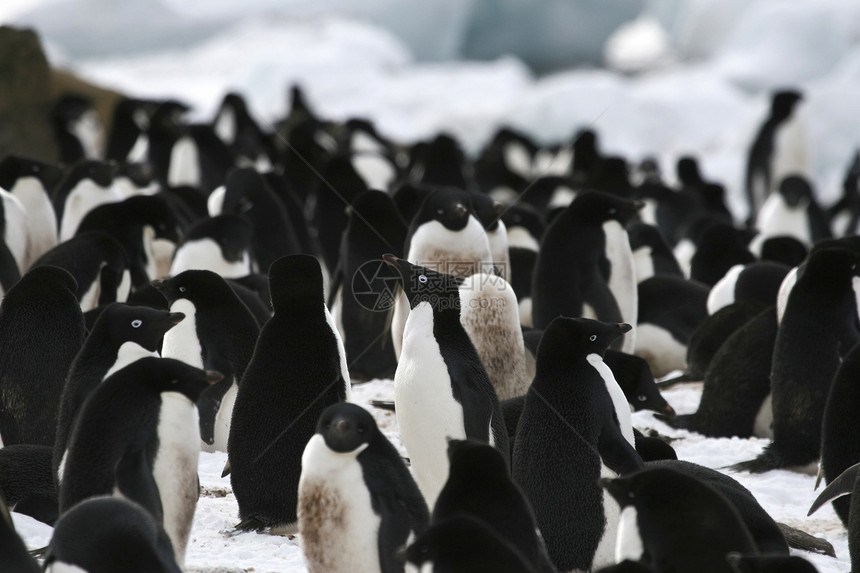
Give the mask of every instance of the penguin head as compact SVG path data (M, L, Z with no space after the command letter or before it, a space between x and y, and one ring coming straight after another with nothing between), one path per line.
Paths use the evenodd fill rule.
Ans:
M357 455L367 447L378 432L376 423L372 415L363 408L354 404L346 402L342 402L330 406L324 410L319 419L317 425L316 432L322 435L327 447L336 453Z
M224 295L229 295L230 287L222 277L213 271L196 269L184 271L171 278L153 280L150 284L163 295L169 305L180 299L187 299L198 305L205 304L210 301L217 303Z
M521 227L527 230L531 237L539 242L545 229L546 224L544 220L534 207L527 203L520 202L506 207L502 216L502 220L509 232L516 227Z
M242 214L251 210L262 195L271 192L262 174L252 167L235 167L230 170L226 177L222 209L222 213L231 213Z
M488 444L472 439L461 440L449 438L447 452L450 465L449 478L458 475L468 476L491 475L507 477L508 473L504 459L498 450Z
M29 291L43 293L63 292L75 296L77 289L77 282L72 274L62 268L50 265L46 265L31 268L8 292L6 298L16 293L25 294Z
M141 162L124 163L118 168L117 177L125 177L137 187L142 188L148 187L154 181L155 175L153 165L147 161Z
M600 191L588 191L578 195L563 213L559 215L559 219L564 218L567 222L590 225L600 225L607 221L614 220L625 226L637 215L639 210L646 204L642 201L626 199L622 197Z
M117 164L113 162L94 160L80 160L73 165L67 172L60 185L66 189L71 189L77 185L80 181L86 180L90 180L100 187L109 187L112 183L118 169Z
M785 90L773 93L771 104L771 115L774 120L782 121L788 118L797 105L803 98L800 92L793 90Z
M490 196L483 193L474 192L470 194L471 204L479 221L487 232L497 231L501 217L505 209L503 205L497 201L493 200Z
M390 254L384 254L382 257L385 263L396 270L400 277L400 283L410 303L410 307L414 308L422 302L428 302L435 310L440 311L451 309L459 310L460 300L459 287L462 280L451 275L437 272L431 269L410 263L404 259L400 259Z
M148 379L156 388L160 392L175 392L183 395L192 402L196 402L204 390L223 379L223 375L216 371L210 371L199 369L179 360L167 358L148 357L139 360L133 364L140 364L145 370Z
M600 486L610 494L622 508L635 504L636 495L634 491L633 483L629 477L620 477L615 479L605 478L601 478L599 481Z
M471 165L457 140L447 134L438 134L431 142L421 142L412 147L412 164L410 170L411 178L420 182L444 186L452 186L462 189L467 188L471 173Z
M7 155L0 163L0 188L11 191L18 179L25 177L33 177L39 180L46 191L50 194L63 176L63 170L58 166L19 156Z
M569 357L583 357L590 354L597 354L602 356L613 341L620 336L632 330L632 326L625 323L607 323L585 318L556 317L549 325L544 332L538 347L537 364L538 368L545 362L554 360L556 356Z
M135 342L149 351L157 351L165 333L185 318L184 313L173 313L143 306L132 306L122 303L114 303L107 306L96 321L93 327L93 332L106 328L108 335L118 346L127 341Z
M310 255L301 254L284 256L272 263L268 273L272 304L276 315L280 312L288 312L292 310L317 311L324 307L323 279L320 265L316 258Z
M798 282L803 276L813 275L834 285L843 278L857 275L860 270L857 265L860 260L860 252L839 246L827 246L822 248L813 248L802 272L798 272Z
M790 207L798 207L803 200L811 199L813 195L811 187L807 179L801 176L793 175L784 178L779 185L778 191L783 198L786 204Z
M447 229L453 231L459 231L465 228L471 215L471 204L468 193L454 188L444 188L435 190L426 197L412 222L413 228L430 221L436 221L440 223Z
M691 156L682 156L678 161L676 167L676 171L679 181L685 186L692 186L696 187L700 186L703 182L696 159Z
M179 221L171 206L164 197L156 195L138 195L129 198L120 203L101 205L89 213L92 214L99 210L107 211L101 216L123 216L129 224L136 224L151 227L154 232L154 237L176 243L181 239L181 231Z
M243 260L245 254L250 250L253 233L253 224L243 216L230 213L226 213L217 216L204 218L194 223L186 232L184 238L185 243L202 239L210 239L215 241L220 248L222 257L228 262L238 262Z

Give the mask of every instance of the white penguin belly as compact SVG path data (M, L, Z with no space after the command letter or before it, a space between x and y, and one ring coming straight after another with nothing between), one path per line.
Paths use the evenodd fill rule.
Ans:
M753 435L757 437L773 439L773 420L772 397L772 393L768 393L757 414L754 422Z
M777 296L777 321L780 323L784 314L790 294L797 280L798 267L794 267L787 274L780 285Z
M407 321L402 354L395 373L395 397L396 415L403 441L409 455L416 481L430 508L434 506L437 497L448 476L447 438L466 439L463 408L454 398L447 368L433 333L432 309L428 303L422 303L411 311Z
M684 238L678 242L673 251L676 259L685 277L689 279L691 272L691 263L696 251L696 246L690 239Z
M65 202L59 230L59 241L65 241L73 237L81 221L89 211L102 204L117 202L122 199L110 189L99 186L90 180L84 179L77 184L67 197Z
M202 350L197 333L196 322L196 308L192 302L187 299L179 299L170 306L170 312L182 312L186 317L175 326L166 332L163 338L162 351L162 357L176 359L198 368L203 368Z
M39 180L34 177L29 176L19 178L10 191L21 203L29 217L28 225L30 241L30 262L34 261L57 244L58 240L56 217L53 207L47 194L44 190Z
M676 340L667 330L649 323L643 323L638 326L638 331L635 354L647 360L656 379L674 370L684 370L686 366L686 360L687 346Z
M786 236L794 237L806 245L811 245L811 239L807 213L809 201L804 199L795 208L786 204L783 197L778 193L772 193L760 209L755 226L761 232L752 240L759 244L769 237Z
M244 252L241 260L233 262L224 259L220 246L212 239L204 238L186 242L180 247L176 249L168 274L170 276L175 276L186 270L209 270L218 274L224 278L237 278L247 276L251 272L250 255Z
M161 394L162 402L157 431L159 446L152 467L153 477L158 488L163 510L163 526L172 543L177 562L183 567L188 539L199 494L199 484L197 472L200 448L199 418L196 405L178 392L165 392Z
M90 286L85 293L81 296L79 304L82 312L86 312L97 307L101 292L101 285L100 276L101 270L106 264L102 263L99 270Z
M361 466L353 452L341 454L334 452L327 447L321 434L316 434L309 440L302 457L302 472L299 484L297 513L303 553L309 573L372 573L380 571L378 547L378 537L381 519L373 510L371 498L364 481Z
M202 449L205 451L216 451L227 452L227 448L232 415L238 389L238 386L235 381L224 395L221 403L215 417L214 426L214 440L212 445L202 443Z
M610 396L617 416L623 437L635 448L635 438L633 430L631 413L629 404L622 390L616 380L611 370L605 363L602 357L596 353L592 353L587 355L586 359L599 374L603 380Z
M199 154L196 143L189 136L184 136L175 142L171 152L167 178L168 186L180 186L187 185L199 187L202 181L200 169Z
M24 206L15 196L8 192L0 189L0 194L5 212L5 226L4 239L10 252L14 258L22 275L26 273L32 260L30 253L30 230L29 217Z
M619 563L626 559L634 561L639 561L644 551L640 532L638 527L636 507L630 505L621 510L618 529L615 559Z
M351 396L351 382L343 340L331 314L326 307L324 310L327 324L331 329L332 333L335 338L340 361L340 367L344 385L345 400L350 402Z
M706 305L709 316L715 314L718 310L735 302L735 290L738 277L746 266L739 264L730 268L726 273L711 289L708 296Z
M608 285L617 303L623 321L635 327L638 319L638 292L634 262L627 232L618 221L611 220L602 224L606 239L606 256L610 263L611 269ZM624 335L621 351L632 353L635 347L636 330L634 329Z
M652 255L652 250L650 246L645 245L640 247L633 252L634 267L637 283L640 283L649 278L655 275L655 272Z
M603 513L605 520L604 530L600 541L594 555L592 563L591 570L596 570L602 567L606 567L615 563L615 556L620 513L620 507L613 497L604 489L602 489L603 509ZM615 478L619 475L601 463L601 478Z

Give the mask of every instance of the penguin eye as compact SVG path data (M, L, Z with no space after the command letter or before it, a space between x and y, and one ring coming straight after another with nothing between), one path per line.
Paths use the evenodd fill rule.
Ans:
M616 209L614 208L609 208L608 212L610 215L614 215L616 213Z
M40 171L40 166L34 166L33 169L34 172L37 173Z
M644 395L638 395L637 398L640 402L642 402L646 401L647 397Z
M179 379L172 379L171 382L171 384L175 384L174 385L179 383Z
M427 279L426 275L422 275L424 274L418 276L418 281L421 283L426 283L428 279Z
M178 288L179 292L180 292L184 293L187 290L185 286L181 286L179 287Z
M437 210L437 214L441 216L444 215L444 209L440 208L438 209Z
M142 321L140 319L136 319L131 322L131 326L134 328L138 328L142 325Z
M597 339L597 335L592 334L589 338L590 341L595 341Z

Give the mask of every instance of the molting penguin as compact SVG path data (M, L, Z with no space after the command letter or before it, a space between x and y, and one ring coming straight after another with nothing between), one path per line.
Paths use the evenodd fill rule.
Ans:
M735 465L735 469L761 472L771 469L804 466L819 459L822 421L829 388L840 362L840 353L844 353L860 340L857 324L857 305L852 285L856 272L857 254L845 248L826 248L813 252L790 294L777 336L773 355L771 379L774 440L757 459Z
M54 267L39 267L31 270L8 292L0 305L0 373L0 436L3 444L29 443L49 446L53 444L60 396L65 378L70 366L84 339L84 319L74 293L76 288L74 278L65 270Z
M476 349L499 399L503 400L525 394L531 381L526 372L526 359L516 295L511 286L504 278L492 274L478 273L464 279L459 288L460 296L460 321Z
M427 195L410 224L404 248L407 260L426 266L434 266L438 271L459 276L467 276L492 266L492 257L486 232L471 210L468 193L454 189L439 189ZM391 328L395 352L399 358L403 336L403 331L409 311L409 302L402 294L396 302Z
M114 302L126 302L131 289L131 278L128 262L123 246L107 233L100 231L91 231L82 233L54 247L33 263L33 268L44 266L53 266L63 268L72 274L77 284L75 295L83 312L87 312L97 307Z
M182 242L175 250L170 268L169 275L174 277L184 271L194 269L212 271L225 278L236 278L243 277L251 273L251 264L250 255L253 230L252 224L244 217L232 214L226 214L199 220L186 230Z
M538 350L536 375L525 400L514 445L512 476L531 503L551 559L559 571L579 570L587 571L613 562L619 506L597 484L598 478L625 474L642 467L642 461L622 431L602 366L602 355L613 340L629 329L629 325L603 323L587 319L557 318L545 331Z
M477 352L460 320L460 297L456 278L421 267L387 254L382 258L399 272L406 297L413 306L404 328L403 349L394 377L396 413L404 444L409 454L416 480L429 506L433 506L448 474L447 439L473 438L494 446L508 459L509 451L504 421L498 399Z
M181 313L187 317L181 325L165 334L161 356L181 360L196 367L220 372L224 378L217 384L203 391L198 401L201 437L204 443L219 451L227 451L227 441L230 430L230 423L239 383L252 356L259 332L258 322L227 282L214 272L205 270L189 270L168 279L158 280L152 283L167 300L171 311Z
M132 284L137 289L157 277L160 264L156 247L157 241L163 240L175 246L180 237L177 219L169 204L164 198L157 196L135 196L118 203L102 205L89 212L83 219L78 227L78 234L93 230L101 230L109 234L122 245L126 253L131 274ZM171 248L168 258L172 252Z
M199 483L197 474L200 440L195 402L204 389L222 377L216 372L206 372L177 360L146 356L117 371L91 392L77 416L71 435L59 493L61 515L83 500L94 496L116 494L141 504L161 521L171 541L177 562L182 564L199 492Z
M78 162L68 170L52 194L52 201L57 220L59 241L64 241L74 236L83 217L97 206L107 203L121 201L122 197L111 187L117 168L115 164L94 160Z
M298 526L303 539L302 550L310 573L361 571L403 571L395 555L411 536L421 534L427 527L429 514L426 504L413 479L396 449L379 430L371 414L355 404L341 403L327 407L317 423L317 432L306 445L302 458L302 470L298 490Z
M350 381L342 342L324 302L322 273L318 261L310 255L294 255L279 259L269 269L269 279L275 314L262 328L253 354L240 384L233 411L228 444L232 487L239 505L240 529L258 529L271 528L273 532L296 532L297 497L303 448L315 432L317 419L328 405L349 399Z
M737 511L724 496L708 485L692 477L668 468L649 468L621 478L601 480L601 484L622 507L622 513L616 555L617 560L629 559L643 561L647 564L671 570L728 573L732 571L724 556L731 551L757 553L757 546ZM679 516L686 516L680 523Z
M10 155L0 162L0 188L5 189L19 200L27 214L29 234L28 265L58 243L58 233L56 216L49 196L63 176L63 171L57 166L22 157Z
M578 196L548 227L543 237L533 279L533 320L535 328L544 328L557 316L597 318L609 322L620 322L629 316L635 325L638 308L632 253L624 227L636 213L641 204L600 192L589 192ZM632 336L625 339L621 345L617 340L614 346L631 353L636 340Z
M491 446L470 440L451 440L448 447L450 466L449 477L440 493L433 510L433 522L436 523L457 515L470 515L489 525L495 532L520 551L536 571L551 573L555 572L538 531L533 511L522 491L511 479L503 456Z
M131 501L114 497L96 497L82 502L71 509L58 521L45 557L45 573L60 573L64 571L85 571L89 573L110 573L116 571L132 573L181 573L182 569L174 556L171 541L160 524L143 507Z
M799 111L802 95L796 91L786 90L777 92L772 95L770 113L760 128L752 143L747 157L745 181L746 192L749 204L748 221L752 222L773 189L788 175L807 175L810 170L809 162L810 156L803 118Z
M398 254L405 239L407 228L388 194L380 191L368 191L357 196L351 207L349 221L342 237L339 269L341 284L332 289L329 306L343 337L352 380L366 380L392 377L396 366L396 359L388 331L397 291L398 274L380 259L380 253L388 251Z
M58 472L67 451L68 441L76 416L89 394L107 377L138 359L149 356L157 356L164 334L182 320L186 315L138 306L130 306L123 304L110 304L100 314L83 344L72 362L62 391L52 458L52 480L63 481Z

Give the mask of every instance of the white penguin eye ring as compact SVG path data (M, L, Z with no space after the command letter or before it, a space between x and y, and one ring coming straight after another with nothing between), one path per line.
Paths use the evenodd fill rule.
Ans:
M589 338L590 341L595 341L597 339L597 335L592 334Z
M427 282L427 276L422 274L418 276L418 281L423 284Z
M138 328L142 325L142 321L140 319L136 319L131 322L131 326L134 328Z

